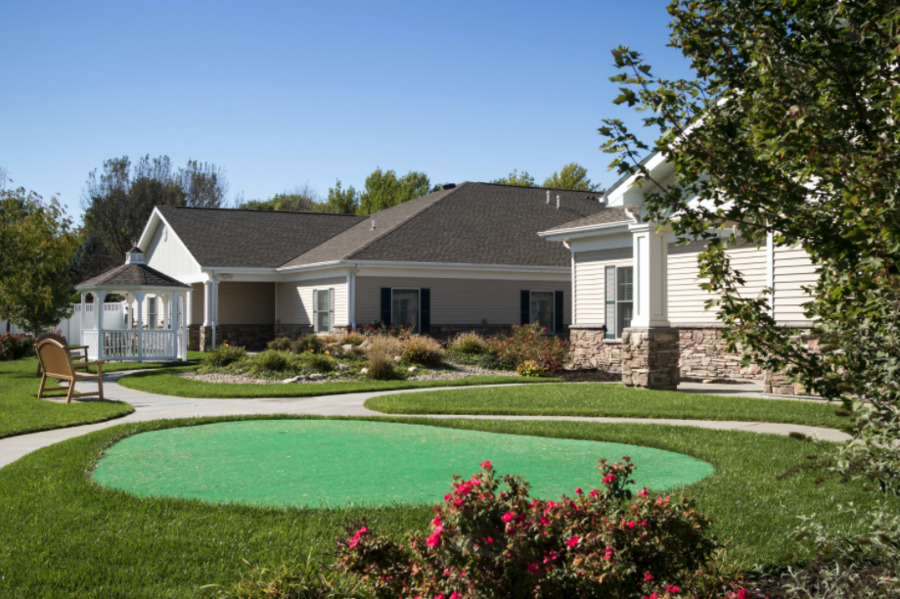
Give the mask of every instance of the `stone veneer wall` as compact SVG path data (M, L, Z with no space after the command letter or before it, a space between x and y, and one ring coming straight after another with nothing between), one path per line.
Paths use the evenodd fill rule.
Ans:
M597 370L618 374L622 373L622 365L624 349L621 340L604 340L606 329L590 327L571 327L569 337L572 348L572 359L571 368L577 370Z
M314 332L314 327L311 325L301 325L293 324L289 325L285 324L275 324L273 331L273 339L285 337L294 340L298 339Z
M721 335L721 328L712 327L704 328L689 328L671 327L678 332L678 362L681 380L758 380L763 378L763 371L755 363L742 369L740 354L727 352L727 346ZM623 362L626 350L622 340L604 339L604 330L600 328L586 327L572 327L570 337L573 351L571 367L577 370L592 370L596 369L618 374L623 372Z
M622 337L623 352L622 371L622 381L624 385L654 389L664 389L675 390L680 380L678 336L678 329L667 327L659 327L643 328L633 327L624 329Z
M704 328L679 328L679 362L682 380L693 380L697 381L710 380L718 381L723 380L743 381L763 379L763 370L753 362L746 367L741 367L741 353L729 352L721 333L721 327L706 327Z

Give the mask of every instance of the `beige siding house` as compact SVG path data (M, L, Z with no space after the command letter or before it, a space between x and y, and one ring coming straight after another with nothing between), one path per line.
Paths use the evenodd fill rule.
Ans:
M555 334L566 334L572 315L570 252L558 244L547 243L538 236L539 231L606 210L592 193L464 182L367 216L166 207L155 208L137 245L144 250L149 265L189 285L190 348L209 348L215 338L258 349L274 337L343 330L381 323L402 325L437 336L447 336L463 330L498 331L519 323L539 321Z
M539 233L541 237L560 243L570 251L573 293L573 318L570 329L576 367L620 374L626 384L672 389L682 380L742 380L763 379L767 374L754 364L742 368L740 355L728 352L715 311L706 309L708 301L715 298L701 289L697 257L704 247L700 241L680 246L672 234L657 230L656 224L642 220L643 192L633 186L633 179L623 179L604 195L605 210ZM803 288L815 284L817 272L803 248L776 246L772 237L766 247L746 245L727 250L733 267L741 272L746 282L740 292L748 297L759 297L765 288L771 289L771 314L781 326L802 328L811 326L801 307L808 297ZM665 180L671 167L658 154L646 161L657 180Z

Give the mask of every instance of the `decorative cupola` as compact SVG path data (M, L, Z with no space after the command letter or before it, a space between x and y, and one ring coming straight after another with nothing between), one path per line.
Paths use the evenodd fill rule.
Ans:
M125 264L145 264L144 253L136 245L129 250L126 254Z

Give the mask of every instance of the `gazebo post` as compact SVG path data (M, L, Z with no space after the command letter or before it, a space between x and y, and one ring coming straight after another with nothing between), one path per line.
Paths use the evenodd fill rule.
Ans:
M84 315L85 317L86 303L86 292L82 291L80 295L80 339L78 343L85 344L85 337L84 332L85 328L84 324L85 320ZM87 360L90 357L85 356Z
M136 294L138 310L138 316L136 320L137 327L138 349L138 362L142 362L143 360L143 301L145 297L145 293L139 290Z
M98 291L94 291L94 311L95 315L98 341L97 342L97 360L104 360L104 344L103 325L102 312L103 300L105 296L105 292L97 290Z

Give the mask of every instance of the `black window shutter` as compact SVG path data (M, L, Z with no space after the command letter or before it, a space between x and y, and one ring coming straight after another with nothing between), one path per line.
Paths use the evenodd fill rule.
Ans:
M564 326L564 302L563 291L554 291L554 332L558 334L563 332Z
M391 324L391 307L392 295L391 288L381 288L381 320L383 324Z
M525 325L530 323L530 290L521 290L520 295L520 324Z
M420 331L422 334L426 334L430 332L431 319L430 316L430 289L424 288L420 288Z

